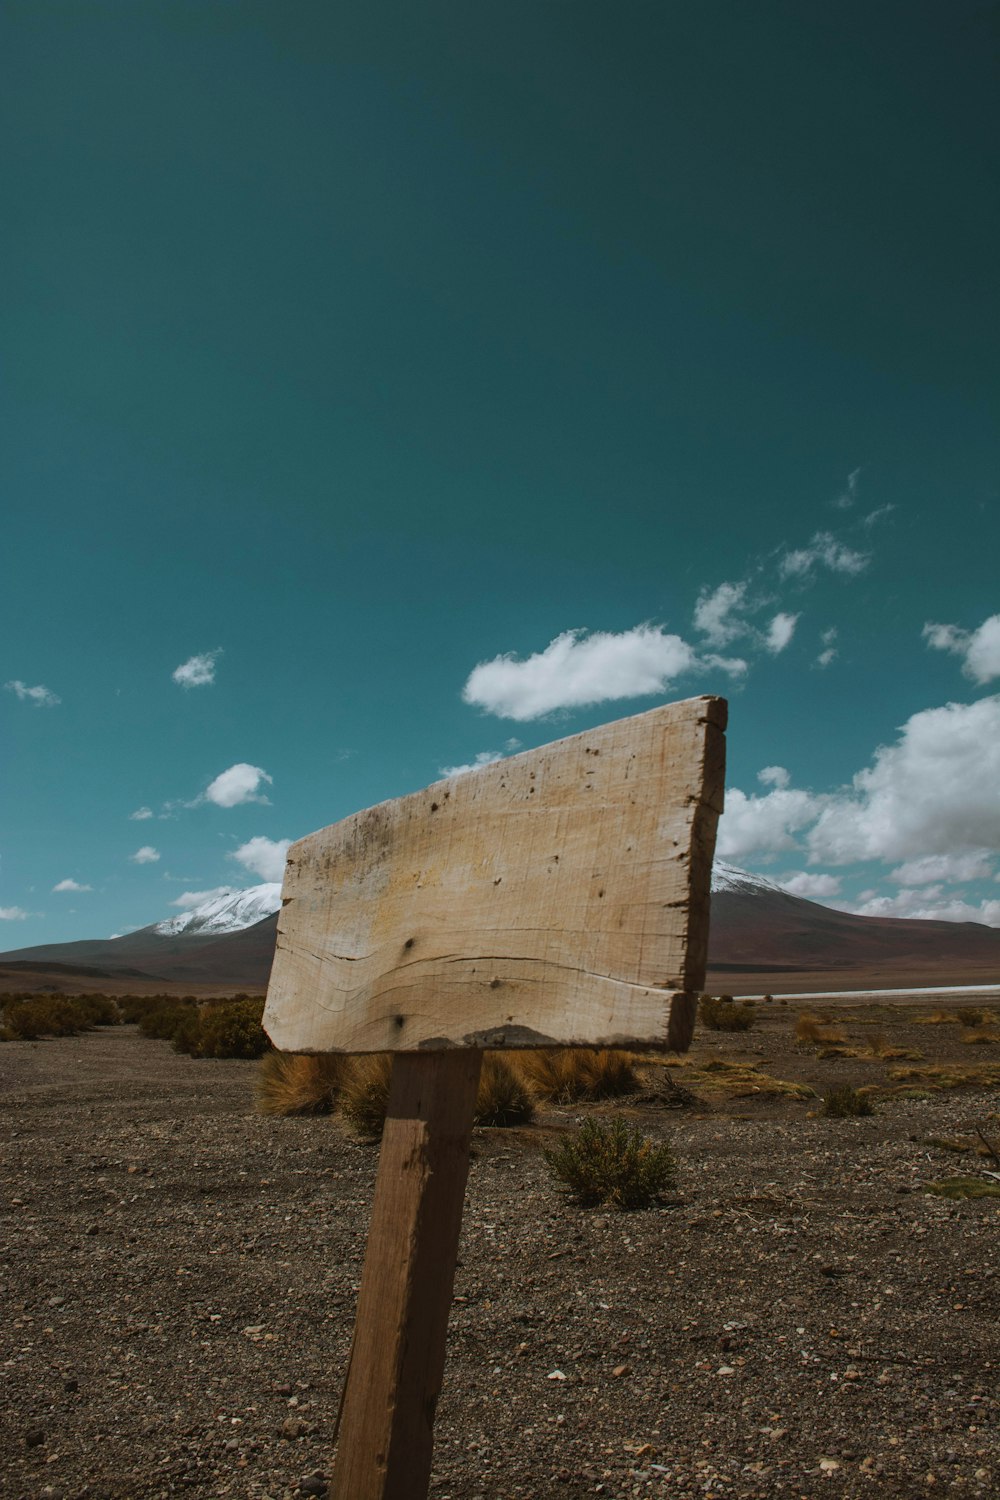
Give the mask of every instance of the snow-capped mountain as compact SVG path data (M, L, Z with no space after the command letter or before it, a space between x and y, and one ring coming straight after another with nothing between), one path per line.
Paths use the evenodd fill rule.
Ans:
M711 889L713 893L726 892L736 892L744 894L757 894L782 890L780 886L758 875L753 875L735 866L716 860L713 866L711 880Z
M266 883L246 889L219 891L198 905L176 916L155 924L155 932L162 936L174 936L185 932L188 936L232 933L254 925L279 910L281 903L281 883Z

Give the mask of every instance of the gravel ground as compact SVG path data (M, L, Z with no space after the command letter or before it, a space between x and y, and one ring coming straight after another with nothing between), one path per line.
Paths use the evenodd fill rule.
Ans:
M681 1170L677 1202L634 1215L578 1210L552 1184L538 1147L581 1117L581 1109L545 1112L536 1129L476 1131L431 1491L436 1500L579 1500L587 1495L626 1498L1000 1495L997 1426L999 1200L951 1202L923 1192L925 1180L991 1165L928 1147L926 1136L953 1136L990 1120L997 1094L964 1092L885 1104L873 1119L824 1120L809 1102L755 1099L677 1110L631 1105L649 1135L671 1140ZM253 1113L254 1064L187 1059L125 1027L72 1039L0 1045L4 1195L0 1265L3 1324L0 1495L68 1500L197 1495L280 1499L325 1492L338 1394L347 1352L378 1152L328 1120L272 1120ZM782 1073L778 1033L789 1014L743 1046ZM818 1067L786 1045L784 1076ZM730 1057L733 1038L698 1039Z

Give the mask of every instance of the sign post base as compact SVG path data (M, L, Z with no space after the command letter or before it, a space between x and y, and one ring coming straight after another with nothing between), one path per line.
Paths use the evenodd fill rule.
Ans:
M356 1320L354 1346L345 1390L339 1440L330 1492L334 1500L426 1500L430 1476L435 1412L443 1375L448 1317L451 1303L482 1051L461 1049L437 1052L398 1053L395 1057Z

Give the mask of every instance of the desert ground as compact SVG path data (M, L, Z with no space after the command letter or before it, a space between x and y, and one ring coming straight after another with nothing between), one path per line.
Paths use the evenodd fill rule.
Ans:
M995 1496L1000 1490L998 1414L1000 1199L938 1197L926 1185L960 1175L989 1186L1000 1129L1000 1023L965 1028L954 1018L965 999L831 1005L817 1038L796 1041L798 1015L819 1005L762 1003L749 1033L697 1032L690 1055L649 1065L642 1092L623 1100L541 1109L531 1127L476 1130L431 1490L434 1500L580 1500L589 1496L764 1500L768 1497ZM266 1118L255 1111L256 1063L188 1058L123 1026L67 1039L0 1043L3 1158L1 1494L14 1500L134 1500L183 1495L281 1500L325 1492L379 1148L329 1118ZM622 1113L674 1149L679 1188L657 1207L633 1213L575 1207L552 1178L541 1149L587 1116ZM864 1118L825 1118L821 1095L842 1084L875 1088L875 1114Z

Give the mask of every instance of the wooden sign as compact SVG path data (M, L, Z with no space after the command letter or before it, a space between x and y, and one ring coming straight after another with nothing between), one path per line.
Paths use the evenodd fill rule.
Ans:
M687 1048L706 963L711 863L723 792L725 701L706 696L659 708L510 758L360 813L295 843L289 851L264 1025L278 1048L299 1052L395 1052L382 1147L331 1488L333 1500L426 1500L478 1080L483 1048L589 1045Z
M723 789L725 702L717 698L694 698L572 736L367 810L300 840L289 849L265 1022L275 1046L295 1052L363 1052L571 1045L687 1047L693 1026L694 997L703 985L707 946L710 872Z

